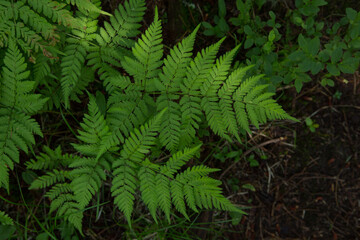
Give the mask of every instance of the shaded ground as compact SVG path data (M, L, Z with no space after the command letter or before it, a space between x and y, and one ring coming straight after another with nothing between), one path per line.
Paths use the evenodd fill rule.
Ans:
M313 134L304 123L300 124L274 126L264 132L269 138L277 140L280 136L288 139L275 145L269 145L260 148L270 156L267 160L261 160L260 168L251 168L246 164L235 166L228 174L234 176L238 175L242 183L250 183L256 187L256 192L249 192L238 198L240 202L247 202L252 199L252 208L249 215L235 229L240 232L229 235L229 239L360 239L360 163L359 159L360 141L360 102L358 76L348 76L349 83L344 85L339 78L338 87L330 90L328 94L325 89L318 86L305 92L302 97L296 99L294 107L296 117L302 120L307 116L311 116L312 120L320 125ZM343 93L339 100L333 98L331 92L335 89ZM269 140L264 138L257 141L258 145Z

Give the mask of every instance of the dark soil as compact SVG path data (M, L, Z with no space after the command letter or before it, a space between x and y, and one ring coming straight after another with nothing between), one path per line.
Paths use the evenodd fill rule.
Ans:
M237 200L244 203L252 199L252 208L241 225L234 228L240 232L229 235L229 239L360 239L360 162L359 157L360 141L360 96L359 85L356 80L359 76L348 76L349 84L339 83L335 89L343 93L339 100L335 100L319 86L310 90L300 98L295 101L295 116L302 120L309 115L320 126L312 133L306 126L304 122L291 125L285 124L271 127L267 132L267 136L273 139L286 136L287 140L274 145L268 145L262 148L271 158L262 161L260 167L256 169L249 168L248 164L239 165L230 172L230 176L241 175L241 183L250 183L256 187L256 192L249 192ZM256 144L260 144L266 140L261 139Z

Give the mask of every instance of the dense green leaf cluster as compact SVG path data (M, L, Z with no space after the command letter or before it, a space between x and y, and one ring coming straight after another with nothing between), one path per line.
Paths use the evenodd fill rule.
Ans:
M222 40L198 52L193 59L192 55L196 34L199 27L170 50L168 55L164 56L162 41L162 27L156 10L154 21L142 35L135 41L145 9L145 0L127 0L99 28L97 20L101 12L99 0L67 0L66 4L47 0L34 0L10 2L0 0L0 14L5 16L4 31L1 40L7 51L3 59L0 86L0 185L9 190L9 169L13 169L15 163L19 163L19 149L26 152L35 143L34 134L42 135L39 124L30 117L41 109L47 100L46 108L71 109L71 100L80 101L79 96L90 82L97 78L103 83L107 95L97 92L96 97L89 93L88 113L84 117L76 136L78 140L72 143L73 154L63 154L60 146L54 150L44 145L44 153L25 163L28 169L46 171L32 183L30 189L48 188L46 195L51 200L50 213L56 211L56 215L65 219L81 231L83 214L95 195L105 186L104 182L111 181L111 192L115 204L130 224L136 200L141 198L156 222L161 211L170 222L173 207L187 218L190 210L197 212L201 209L216 209L243 213L222 195L221 182L208 176L218 170L201 165L188 166L188 162L200 154L202 141L198 135L201 125L208 126L213 132L229 141L241 141L241 134L270 120L283 119L293 119L272 99L273 93L267 92L267 85L260 84L261 76L248 76L247 71L252 67L236 68L231 67L239 46L217 58ZM32 67L28 67L22 54L29 54L32 59ZM170 156L160 158L159 154L152 154L157 151L170 152ZM68 4L75 5L78 9L73 17ZM61 32L51 21L63 24ZM2 221L9 223L6 215L0 212ZM25 29L32 29L28 35L20 34ZM51 45L50 40L60 41ZM34 90L42 94L33 94ZM41 32L41 36L34 33Z
M360 13L352 8L346 8L344 16L340 19L335 18L326 22L318 20L321 8L325 8L328 2L324 0L309 1L305 0L295 0L294 10L285 3L278 3L272 6L272 11L267 12L266 5L269 1L236 0L238 14L227 21L226 16L226 5L224 0L218 0L219 12L214 19L214 26L207 22L203 22L204 34L222 37L226 35L232 36L235 40L243 43L246 57L247 64L255 64L252 72L265 74L263 79L270 84L273 89L281 84L293 84L298 93L302 88L304 83L309 82L314 78L319 79L322 86L334 86L334 77L342 73L353 74L358 70L360 62ZM284 4L287 9L286 14L282 16L283 8L280 4ZM274 12L278 8L282 10ZM282 19L281 24L278 19Z

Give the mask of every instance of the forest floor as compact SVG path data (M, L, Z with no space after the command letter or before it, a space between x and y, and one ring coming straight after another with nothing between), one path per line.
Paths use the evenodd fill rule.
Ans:
M292 106L295 117L299 119L302 123L276 125L270 126L253 136L254 144L267 154L268 159L260 161L260 167L250 167L248 162L244 161L240 162L229 171L227 176L238 177L241 184L249 183L257 188L255 192L249 191L239 195L234 202L251 202L251 208L248 215L234 229L237 233L229 233L230 239L360 239L360 126L360 91L359 76L346 76L347 84L343 77L339 77L336 88L332 89L325 89L319 86L304 89L303 93L293 98ZM304 120L308 115L318 126L313 133L307 126ZM334 89L343 94L338 100L333 97ZM286 140L279 141L280 137Z

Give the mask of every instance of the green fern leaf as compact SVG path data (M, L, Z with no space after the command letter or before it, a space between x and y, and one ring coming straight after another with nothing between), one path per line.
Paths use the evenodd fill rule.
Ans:
M158 109L168 108L168 111L165 113L164 120L161 124L160 140L164 146L172 152L176 151L178 148L180 138L181 112L180 104L176 101L180 98L176 93L180 90L180 86L186 73L186 69L190 63L195 37L200 26L198 26L188 37L184 39L170 51L170 53L164 61L164 65L162 71L159 76L162 86L160 90L164 92L157 100Z
M89 110L89 114L85 114L83 121L80 125L83 130L79 130L79 135L76 137L85 144L72 144L78 151L89 156L99 157L98 152L100 145L101 141L105 136L109 135L109 129L103 116L100 111L95 99L92 95L89 95L90 101L88 105Z
M222 195L221 187L217 187L222 183L220 181L207 177L202 177L200 178L195 178L190 180L188 184L194 187L194 193L201 197L201 202L197 203L198 207L204 207L208 209L214 208L229 211L234 211L244 213L244 212L235 207L229 200Z
M156 213L158 202L157 188L155 176L155 171L157 167L156 165L149 163L151 162L147 159L143 162L143 166L139 169L138 173L138 177L140 181L140 189L142 196L141 194L142 199L146 205L149 209L150 213L155 221L157 222ZM154 168L155 165L155 169L151 169Z
M9 187L8 189L9 183L9 178L8 167L7 162L13 162L9 159L5 159L9 157L5 156L4 157L3 161L0 161L0 186L4 186L7 190L9 193Z
M69 107L69 97L71 93L75 87L79 79L81 73L81 69L85 62L86 54L86 50L83 46L79 45L66 45L65 52L66 56L62 60L61 66L62 68L62 73L63 77L61 79L61 83L66 107Z
M256 85L259 80L261 76L256 76L258 77L252 77L245 80L236 91L233 97L235 100L234 106L236 110L236 114L237 120L239 125L248 132L250 132L249 124L248 115L245 110L246 106L244 102L244 98L249 91Z
M120 5L118 9L115 9L114 16L110 18L111 25L116 32L114 39L114 42L119 45L126 48L130 48L134 45L134 41L130 38L136 37L139 33L138 29L142 26L139 24L142 20L146 9L144 0L131 0L129 1L125 1L124 6Z
M160 174L159 174L157 175L156 176L156 181L158 200L158 204L161 210L164 212L167 219L170 224L171 201L170 188L170 179L164 175Z
M176 151L179 143L180 137L181 112L180 105L176 102L179 98L179 96L174 94L163 94L157 98L157 102L158 101L157 105L159 109L167 108L168 110L165 114L164 120L161 124L161 129L159 138L162 143L166 148L172 152Z
M132 49L132 51L134 58L125 57L125 59L122 63L124 68L130 75L134 77L135 84L139 86L145 87L145 89L153 85L149 80L157 76L160 70L159 68L162 64L161 58L163 54L162 35L162 31L161 22L158 18L158 14L156 10L154 20L154 21L146 31L141 37Z
M42 135L40 128L36 121L32 119L28 114L32 114L36 110L38 110L45 100L41 100L37 94L28 94L34 86L34 82L24 80L29 76L29 71L26 71L26 67L25 60L16 46L13 40L11 40L4 58L4 65L2 69L3 73L3 77L0 81L0 156L0 170L1 174L0 181L1 185L8 189L8 171L3 169L8 167L12 170L15 162L19 163L19 153L18 148L26 152L27 152L29 146L35 143L34 134ZM33 101L26 104L23 104L28 101Z
M69 4L76 5L81 11L86 12L92 12L106 15L110 16L112 15L108 13L104 11L103 11L98 7L94 4L93 4L91 0L66 0L66 3Z
M192 148L187 148L172 155L172 157L167 161L165 165L160 168L160 173L170 178L173 178L174 174L192 158L193 158L195 154L200 150L201 144L197 146Z
M46 17L59 24L63 24L65 27L78 28L80 27L80 25L77 21L68 10L67 10L63 8L67 5L65 4L59 3L55 1L47 0L27 0L27 3L35 10L39 13L43 13Z
M98 191L101 186L103 181L107 178L103 166L102 161L106 161L102 157L98 162L93 159L87 159L86 163L82 162L81 167L74 169L71 173L74 179L71 184L71 187L79 204L79 208L85 208L90 201L93 195ZM75 162L69 167L74 167Z
M214 132L227 139L230 140L227 134L226 127L223 123L221 115L221 110L217 102L218 100L217 92L225 80L231 65L232 60L235 54L239 47L239 46L227 53L218 60L216 62L211 71L209 72L207 80L204 82L200 89L203 96L204 96L202 100L201 105L205 112L209 125Z
M101 28L99 34L96 34L96 39L100 46L89 47L89 53L87 57L89 65L93 67L93 69L98 69L98 74L100 75L100 79L103 80L105 85L108 85L110 79L119 77L120 73L107 64L114 66L120 66L120 61L122 61L125 56L130 56L131 54L129 50L134 45L134 41L132 38L138 34L139 23L142 19L145 12L145 1L141 0L132 0L130 1L125 1L124 6L119 4L119 9L114 11L114 15L110 17L110 23L106 22L104 24L105 28Z
M196 131L199 127L200 117L202 115L201 106L200 88L207 78L207 76L213 65L220 46L225 38L223 38L215 44L198 53L194 60L190 63L186 73L186 77L180 87L184 95L183 96L180 101L181 110L182 114L180 136L180 141L179 149L184 148L181 146L188 146L195 138Z
M0 212L0 223L3 225L14 225L13 221L5 212L1 211Z
M16 14L17 12L19 16L15 15L15 19L16 21L18 17L26 24L27 24L33 28L36 32L41 33L41 34L46 40L51 39L59 39L59 35L55 33L55 27L44 18L37 13L32 10L28 5L24 4L24 1L19 1L14 4L14 8L16 9Z
M53 150L46 146L44 146L43 149L44 152L42 154L41 152L39 156L36 156L36 160L32 159L32 160L26 162L25 164L28 169L39 170L51 170L57 168L62 165L63 166L67 166L69 162L73 160L72 159L68 159L63 157L62 153L61 148L60 146Z
M172 180L170 184L172 201L176 209L188 220L190 220L186 212L186 207L184 199L185 193L183 189L184 187L182 183L178 181L174 180L173 182Z
M50 198L52 200L53 200L59 197L61 194L70 193L72 192L69 183L59 183L55 185L43 196Z
M125 141L123 149L120 153L120 157L113 163L113 173L114 177L112 183L111 191L113 196L115 197L114 202L124 214L129 224L130 224L131 215L133 210L134 196L138 180L136 174L136 170L145 157L145 154L149 152L150 146L154 144L156 135L159 128L160 119L166 110L165 108L164 110L154 117L154 118L144 125L140 127L140 130L136 129L131 133L129 138Z
M40 177L33 181L29 189L34 189L45 188L50 186L56 183L63 182L65 182L66 179L71 179L71 175L70 175L69 171L59 170L55 169L51 172L48 172L47 174Z
M226 81L220 89L218 95L220 98L219 104L224 121L225 127L227 128L228 132L235 136L239 142L241 141L238 132L238 126L234 109L233 104L232 96L234 92L240 84L247 70L253 66L247 66L249 67L236 69L226 80Z

